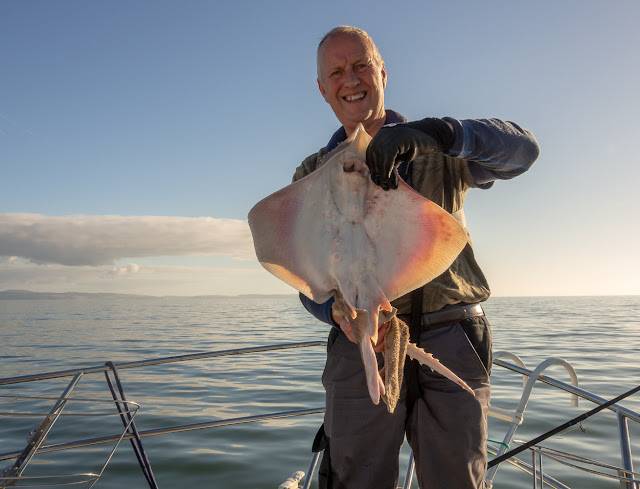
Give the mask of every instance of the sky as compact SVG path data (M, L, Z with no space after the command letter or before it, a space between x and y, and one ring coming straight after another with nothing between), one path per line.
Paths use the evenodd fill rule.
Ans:
M464 207L477 258L496 296L640 294L640 229L637 216L640 158L637 154L640 72L639 1L541 0L533 2L499 1L298 1L110 0L1 0L0 11L0 289L25 289L44 292L111 292L159 295L294 293L293 289L271 276L256 262L246 216L256 202L287 184L302 159L324 146L339 124L317 89L315 51L320 38L335 25L354 25L369 31L383 56L387 72L386 105L411 119L449 116L463 119L495 117L512 121L533 132L542 150L532 170L513 180L497 182L490 190L470 190Z

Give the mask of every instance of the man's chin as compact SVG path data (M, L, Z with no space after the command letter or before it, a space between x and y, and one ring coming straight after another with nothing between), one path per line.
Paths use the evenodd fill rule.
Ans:
M363 123L365 125L371 119L373 115L373 111L369 109L359 110L349 111L345 118L347 120L351 123L351 125L355 126L359 123Z

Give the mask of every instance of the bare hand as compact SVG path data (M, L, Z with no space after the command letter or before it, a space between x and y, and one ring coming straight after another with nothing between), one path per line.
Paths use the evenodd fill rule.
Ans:
M334 302L332 306L332 317L335 322L340 325L340 327L350 341L357 344L358 342L354 334L351 326L347 318L338 312ZM387 329L390 323L388 322L379 324L378 329L378 342L372 346L375 352L382 352L384 348L384 337Z

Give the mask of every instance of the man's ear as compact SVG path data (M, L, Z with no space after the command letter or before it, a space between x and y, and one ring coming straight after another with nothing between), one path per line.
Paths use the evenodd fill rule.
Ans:
M327 103L328 103L327 97L326 95L326 91L320 79L317 79L318 87L320 92Z
M387 76L385 67L384 62L382 62L381 73L383 84L383 89L386 88Z

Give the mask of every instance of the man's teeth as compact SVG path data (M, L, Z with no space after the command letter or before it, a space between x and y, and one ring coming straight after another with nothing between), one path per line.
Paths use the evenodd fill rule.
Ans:
M343 98L347 101L351 101L360 99L364 98L365 94L365 92L361 92L361 93L353 95L346 96Z

